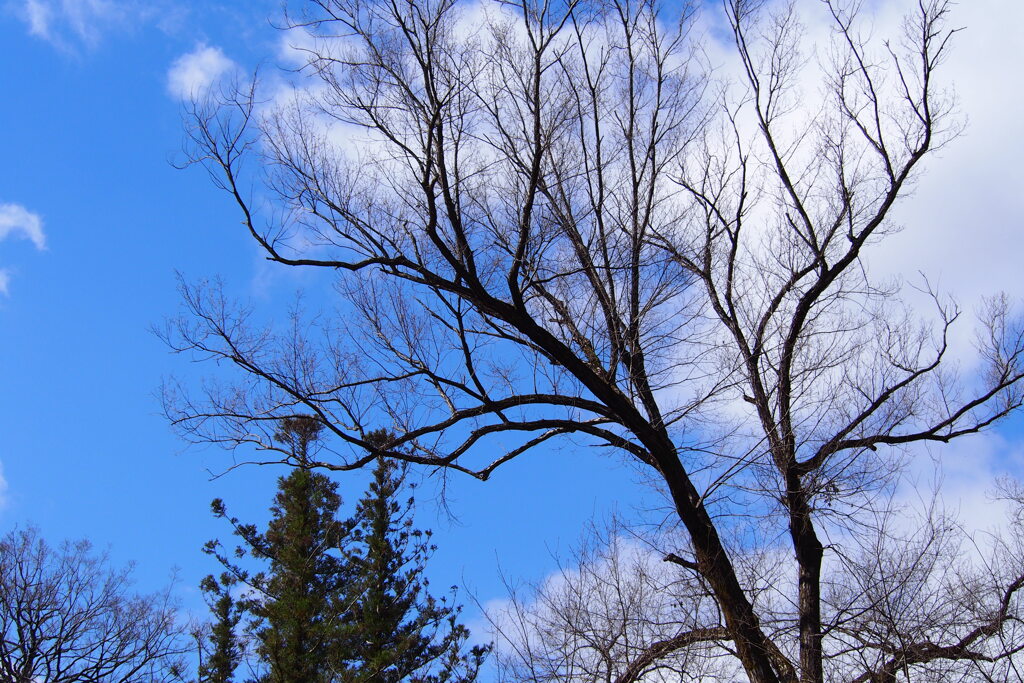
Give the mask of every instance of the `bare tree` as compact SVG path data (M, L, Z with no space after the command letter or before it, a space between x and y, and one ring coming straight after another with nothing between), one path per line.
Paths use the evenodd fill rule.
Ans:
M985 557L950 516L933 513L925 517L918 528L898 530L887 519L867 544L840 553L823 591L825 667L827 678L851 680L860 683L906 680L923 681L950 681L961 680L1020 681L1024 640L1021 621L1024 565L1018 552L1024 539L1020 525L1014 524L1008 539L997 539L989 547L993 556Z
M306 35L308 86L282 106L262 108L253 89L191 107L188 128L195 156L238 204L250 233L273 263L333 270L347 299L337 319L308 322L298 312L284 334L258 329L214 287L185 287L186 314L167 333L173 348L232 363L241 372L236 385L209 385L199 397L167 388L167 413L188 438L275 451L271 433L280 418L313 411L339 444L311 465L343 471L364 466L380 454L487 478L503 463L557 438L623 452L662 484L683 535L670 557L712 596L729 650L750 681L824 681L837 630L824 622L826 568L878 531L873 517L918 443L943 443L982 430L1021 406L1023 336L1004 299L994 299L983 314L979 346L984 372L962 378L948 358L948 330L960 318L957 307L935 292L934 326L906 307L901 283L872 278L869 255L894 227L890 215L929 155L959 131L950 96L937 81L954 36L946 0L913 1L900 34L882 43L867 40L854 3L821 2L833 28L831 45L815 60L801 48L802 29L792 6L753 0L724 1L739 77L720 80L703 65L693 5L659 7L651 0L514 0L488 5L479 31L455 0L315 0L289 21ZM901 670L969 657L973 642L936 641L868 644L896 660L863 659L850 679L889 680ZM785 606L760 605L743 563L760 552L778 554L792 593ZM244 161L256 157L274 202L253 199ZM985 629L998 632L1013 620L1017 584L1010 582L1007 605ZM397 425L392 443L376 445L366 438L380 424Z
M152 683L177 680L183 670L182 657L188 646L184 627L177 623L169 592L142 596L131 591L129 571L111 569L105 556L95 553L87 541L67 542L56 548L50 546L32 529L11 532L0 540L0 679L14 683L45 681L49 683Z
M541 682L612 681L616 683L679 681L730 680L725 672L735 672L735 661L723 645L729 638L712 595L696 575L664 561L655 539L639 537L617 521L605 528L588 528L583 545L566 561L559 559L559 570L537 584L509 585L509 598L485 609L495 635L499 681Z
M1009 495L1016 501L1013 519L1004 535L971 538L952 517L937 509L934 499L913 524L904 510L892 508L876 518L870 531L837 548L827 567L822 600L825 680L837 681L1018 681L1024 673L1024 626L1020 591L1024 576L1024 501L1018 485ZM676 532L653 534L617 522L604 529L588 531L580 549L541 583L511 588L508 599L486 608L495 635L499 680L536 683L613 681L619 683L742 679L721 614L706 581L665 560L664 548L678 547ZM735 555L738 572L768 632L781 633L791 629L794 616L790 560L770 551Z

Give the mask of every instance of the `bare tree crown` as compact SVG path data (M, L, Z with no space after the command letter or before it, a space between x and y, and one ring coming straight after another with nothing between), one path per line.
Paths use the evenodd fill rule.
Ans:
M34 528L11 531L0 539L0 679L13 682L50 681L57 683L85 683L95 681L115 683L169 683L182 680L189 643L185 623L179 623L170 591L149 595L136 594L131 588L130 569L112 569L106 556L94 551L87 541L66 542L55 548L45 542Z
M752 681L823 680L822 528L851 524L898 470L902 447L975 433L1021 406L1023 333L1000 298L987 310L981 352L988 369L965 380L944 360L957 309L936 293L937 329L921 325L901 302L900 284L875 281L865 257L894 228L889 214L910 189L925 157L956 134L958 124L939 75L955 34L946 0L914 2L898 36L871 42L853 3L821 2L834 30L828 47L810 55L794 7L746 0L726 0L722 5L734 48L737 77L723 80L706 66L697 4L663 7L649 0L501 2L467 8L451 0L315 0L289 22L305 33L307 86L278 107L261 108L254 89L191 108L188 129L195 155L237 203L252 236L277 264L334 269L346 300L345 317L313 328L297 314L286 334L259 333L215 289L184 288L189 314L168 334L173 346L231 362L243 373L239 386L191 397L168 388L168 415L191 438L275 450L272 433L282 417L310 414L341 443L358 447L307 464L341 470L361 467L379 454L489 477L502 463L558 437L625 452L662 482L689 540L676 559L708 584L737 660ZM765 630L725 540L736 505L768 520L790 543L796 579L794 643ZM257 157L279 209L263 218L242 175L248 158ZM391 444L376 443L367 436L380 424L394 425ZM816 110L806 107L808 72L821 98Z

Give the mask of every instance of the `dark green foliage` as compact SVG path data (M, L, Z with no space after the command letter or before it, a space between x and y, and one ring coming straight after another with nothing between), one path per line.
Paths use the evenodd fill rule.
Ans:
M225 573L218 578L211 575L205 578L200 586L205 595L213 617L213 621L201 647L205 655L199 667L198 674L199 683L231 683L234 679L234 673L240 662L242 654L242 645L237 632L237 627L242 617L242 606L231 596L231 591L237 582L233 574Z
M265 556L270 562L270 571L256 582L265 599L252 606L250 611L261 623L254 631L258 642L257 651L270 668L265 680L274 683L311 683L331 680L323 665L334 645L338 623L337 616L345 607L337 602L344 593L344 567L336 556L327 552L340 546L345 535L344 525L335 519L340 500L335 491L336 485L325 477L299 468L278 483L280 488L272 508L273 518L261 539Z
M216 499L211 506L214 514L229 520L242 543L229 559L217 542L207 543L206 552L216 556L234 579L248 587L252 593L241 605L251 617L248 629L254 640L254 653L261 662L259 683L317 683L335 680L327 664L336 645L339 616L344 610L345 567L341 562L339 549L345 542L349 527L336 519L341 500L336 491L337 485L323 475L297 467L289 475L280 478L267 530L261 533L255 525L243 524L228 515L222 501ZM296 417L283 420L277 439L299 463L307 462L309 448L319 433L319 424L311 418ZM247 555L268 565L265 571L251 573L239 564Z
M461 608L430 596L423 573L426 562L434 548L430 543L430 533L412 528L412 498L402 504L398 500L403 484L403 471L392 461L379 459L368 491L357 507L351 545L345 557L355 576L348 592L354 596L351 606L352 616L343 629L347 650L343 654L347 681L403 682L474 681L488 648L477 647L464 654L463 647L470 632L457 621ZM377 434L377 439L386 440L386 434Z
M321 474L300 467L280 479L266 532L229 516L221 500L212 503L213 514L228 520L242 543L230 558L216 540L207 544L204 551L215 556L228 571L218 581L208 576L203 585L218 621L209 636L213 652L200 673L201 681L225 683L232 678L216 678L217 672L233 671L239 656L238 641L231 639L238 621L237 610L248 612L259 683L397 682L432 683L473 681L488 648L462 649L470 632L456 621L461 608L429 595L423 569L431 552L430 533L412 529L412 499L398 503L404 473L392 463L379 458L370 487L350 520L339 522L337 485ZM308 450L318 436L319 425L312 417L283 420L277 439L299 463L308 463ZM252 595L232 603L229 588L237 583L247 586ZM240 564L248 557L263 563L266 570L252 574Z

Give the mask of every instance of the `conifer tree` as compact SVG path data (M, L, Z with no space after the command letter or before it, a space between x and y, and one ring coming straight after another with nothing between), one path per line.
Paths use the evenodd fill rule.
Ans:
M263 539L271 565L270 572L261 584L268 599L256 606L253 613L264 622L256 631L259 652L270 667L266 683L310 683L332 680L325 670L327 655L335 639L337 599L344 591L342 565L326 551L339 545L341 526L335 517L340 500L335 492L336 485L321 475L300 468L282 480L273 510L274 516Z
M235 671L242 657L242 644L236 629L243 616L242 606L231 596L231 590L237 582L232 573L224 572L220 577L208 576L199 584L207 598L208 604L213 615L213 621L205 637L206 643L200 645L201 652L206 655L198 669L198 683L233 683Z
M212 505L214 514L229 520L243 543L235 552L236 558L252 557L269 563L268 570L252 574L226 555L216 541L207 545L206 551L214 555L240 581L253 589L253 596L245 600L244 608L253 617L248 627L255 640L255 652L261 663L260 683L322 683L338 680L332 672L328 657L336 648L340 613L344 607L345 569L337 551L345 541L347 526L336 518L341 501L336 491L337 485L325 476L300 466L307 461L309 447L317 437L320 426L312 417L294 417L282 421L276 440L288 447L299 465L289 475L280 478L267 530L261 534L254 525L241 523L228 516L223 501L215 500Z
M276 437L300 466L280 480L265 533L228 515L222 500L212 502L213 513L230 521L242 543L231 559L216 540L208 543L204 551L215 556L228 571L219 581L209 576L204 583L217 618L229 623L232 609L244 609L252 618L248 625L260 674L256 683L468 683L474 680L489 647L465 648L470 631L457 621L462 608L430 595L423 569L434 548L430 532L412 528L412 498L400 502L405 471L390 460L378 459L371 484L349 521L337 519L341 501L334 482L303 467L321 426L314 418L299 417L284 419ZM226 635L238 620L224 631L215 626L210 640L216 646L207 666L212 677L216 662L230 662L237 655ZM228 586L237 581L252 589L253 595L231 607ZM252 574L239 563L247 556L267 564L266 570ZM381 431L372 437L382 443L390 436ZM226 683L232 679L210 678L208 683ZM218 655L217 643L222 643L224 655Z
M358 504L353 521L352 543L344 558L354 576L349 586L351 614L341 639L346 680L391 683L410 681L427 683L447 681L473 682L489 647L463 648L470 632L457 621L461 608L429 594L427 580L423 575L426 563L435 548L431 543L431 532L413 529L411 496L405 503L398 500L403 488L404 469L391 460L379 458L367 493ZM378 432L372 436L377 443L389 440L388 433Z

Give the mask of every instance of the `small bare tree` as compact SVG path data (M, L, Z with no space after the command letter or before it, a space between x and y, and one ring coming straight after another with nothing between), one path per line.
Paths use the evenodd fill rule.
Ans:
M1024 577L1024 500L1018 487L1007 493L1015 501L1013 517L1004 536L979 535L974 539L933 503L914 520L907 519L906 510L893 508L875 519L870 531L837 548L823 581L824 665L825 681L1019 681L1024 673L1024 625L1020 592ZM512 588L506 601L489 605L487 615L495 635L499 680L536 683L726 681L742 679L722 617L709 586L699 576L665 560L665 550L686 543L671 533L652 534L617 522L606 529L588 531L582 546L553 574L540 583ZM788 576L789 560L778 553L764 552L735 555L738 572L768 632L781 633L792 628L792 579Z
M1004 299L995 299L984 313L979 344L983 372L963 378L948 360L947 333L960 313L935 293L936 325L927 325L903 303L903 285L872 278L869 254L895 228L890 215L931 153L954 137L959 127L938 78L954 36L948 0L912 1L900 34L885 42L867 41L853 2L820 2L834 30L829 48L811 60L793 6L760 0L724 0L739 76L719 81L701 60L694 5L660 7L652 0L513 0L464 8L453 0L315 0L290 22L306 35L308 86L280 106L261 111L254 89L192 107L188 127L195 157L233 197L253 238L276 264L333 270L347 301L338 320L308 324L298 313L284 335L257 329L214 288L185 288L186 315L167 334L174 348L229 362L241 373L238 383L191 396L167 387L167 412L190 439L274 450L274 425L289 415L313 412L340 444L309 465L347 471L385 455L487 478L503 463L560 437L625 453L662 484L682 533L670 559L712 595L725 645L750 681L825 681L828 660L857 661L848 648L873 648L889 658L863 657L848 677L875 681L953 661L990 655L940 629L919 642L862 642L824 617L830 583L825 571L878 533L876 516L917 444L946 442L988 427L1020 406L1024 338ZM774 555L791 591L786 604L761 604L747 557ZM256 155L276 203L252 202L244 162ZM1018 583L1009 582L1005 605L984 629L997 633L1014 620ZM375 444L366 437L381 423L397 426L391 444Z
M664 561L658 540L638 537L617 522L605 529L589 528L582 546L565 561L559 560L559 570L538 584L510 585L508 599L487 607L486 614L496 638L498 680L505 681L555 682L612 681L616 683L682 681L730 680L722 674L735 669L735 660L723 645L729 638L712 594L698 576Z
M67 542L56 548L49 546L34 529L11 532L0 540L0 679L14 683L45 681L49 683L155 683L178 680L185 664L182 658L189 646L185 626L177 622L169 592L142 596L131 591L129 570L110 569L106 557L95 553L87 541Z

